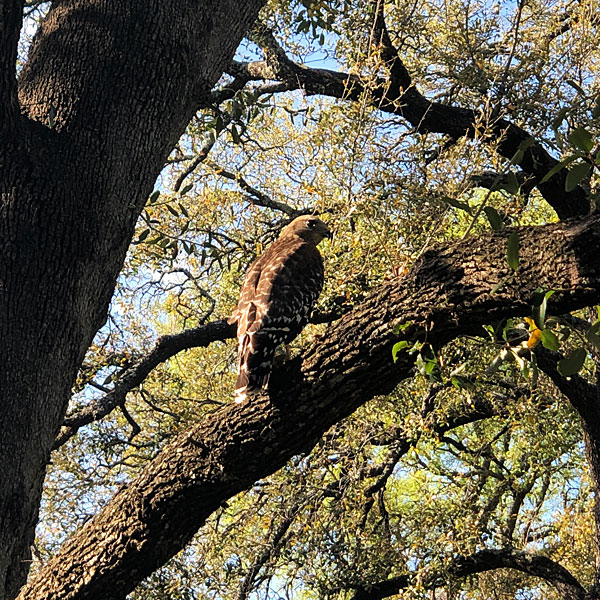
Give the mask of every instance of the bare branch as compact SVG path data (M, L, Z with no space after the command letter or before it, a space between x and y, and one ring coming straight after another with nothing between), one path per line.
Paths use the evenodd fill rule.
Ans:
M178 192L186 178L194 172L199 165L206 160L218 138L218 134L226 127L228 126L232 119L231 115L227 113L223 113L223 128L219 131L211 130L203 135L200 141L200 148L190 163L178 176L173 186L173 191Z
M272 533L264 549L257 554L252 564L248 570L241 584L236 596L236 600L246 600L249 596L251 592L257 576L261 568L279 552L281 542L285 535L288 531L301 507L301 505L297 505L287 513Z
M66 418L52 449L58 448L71 438L77 431L81 427L104 417L117 407L123 404L128 393L142 382L155 367L181 351L196 347L205 347L215 341L221 341L234 337L236 329L224 320L220 320L185 331L179 334L163 336L159 338L153 350L138 361L121 376L113 389L98 400L82 409L77 413Z
M236 182L241 189L248 193L248 201L252 204L276 210L284 213L292 218L305 214L306 211L297 210L284 203L275 200L251 185L238 173L233 173L211 161L209 165L217 175Z

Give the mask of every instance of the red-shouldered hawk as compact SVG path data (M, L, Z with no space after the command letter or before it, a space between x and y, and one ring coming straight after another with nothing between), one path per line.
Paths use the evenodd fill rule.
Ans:
M311 312L321 292L324 278L323 261L317 246L324 237L331 237L331 233L326 224L315 216L300 216L284 228L279 238L259 257L251 264L243 283L238 304L228 322L237 324L238 350L238 376L236 384L235 401L241 403L246 397L267 387L276 348L281 344L291 342L300 332L308 321Z

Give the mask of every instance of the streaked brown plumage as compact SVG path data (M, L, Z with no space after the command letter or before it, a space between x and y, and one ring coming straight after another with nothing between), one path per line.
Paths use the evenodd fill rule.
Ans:
M317 246L324 237L330 237L331 233L323 221L313 216L300 216L284 228L279 238L259 257L251 264L243 283L238 304L228 322L237 324L238 348L238 376L236 384L236 402L243 402L245 398L267 387L275 351L278 345L292 341L306 324L323 287L323 262Z

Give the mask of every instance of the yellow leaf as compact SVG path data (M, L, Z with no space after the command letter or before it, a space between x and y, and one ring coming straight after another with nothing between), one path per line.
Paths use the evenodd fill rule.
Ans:
M537 346L541 342L542 338L542 330L539 329L532 318L528 317L523 318L529 326L530 332L530 336L527 342L527 348L531 349Z

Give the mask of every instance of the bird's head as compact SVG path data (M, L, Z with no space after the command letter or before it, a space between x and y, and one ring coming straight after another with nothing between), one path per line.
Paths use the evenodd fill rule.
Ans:
M306 241L317 245L325 237L332 237L331 231L328 227L322 220L315 216L309 215L303 215L295 219L283 229L282 235L297 235Z

